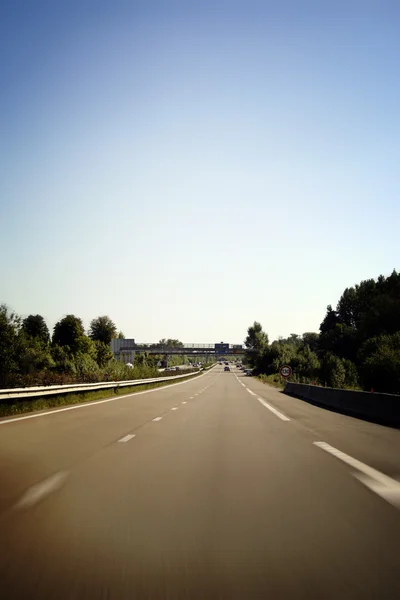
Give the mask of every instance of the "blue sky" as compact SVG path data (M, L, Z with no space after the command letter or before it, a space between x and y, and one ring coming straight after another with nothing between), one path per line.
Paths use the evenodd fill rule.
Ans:
M399 267L400 89L398 70L400 47L400 5L395 2L251 2L73 2L0 2L0 63L2 86L0 101L1 214L0 223L0 299L22 315L42 313L51 329L64 314L75 313L88 326L91 318L107 313L128 337L150 342L169 336L188 342L242 342L252 321L259 320L271 338L318 329L328 303L335 305L345 287Z

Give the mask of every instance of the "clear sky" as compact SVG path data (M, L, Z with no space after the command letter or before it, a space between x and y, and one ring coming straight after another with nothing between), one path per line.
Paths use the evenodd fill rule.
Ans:
M127 336L146 343L171 336L186 342L243 342L248 325L258 319L271 338L318 329L328 303L335 305L345 287L399 268L400 248L400 80L400 4L395 1L262 1L136 2L4 0L0 4L0 55L1 71L0 122L0 251L0 300L22 315L42 313L51 329L64 314L72 313L82 318L86 327L92 318L107 313Z

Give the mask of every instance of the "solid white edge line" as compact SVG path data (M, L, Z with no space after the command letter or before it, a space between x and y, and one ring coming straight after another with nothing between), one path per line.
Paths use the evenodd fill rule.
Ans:
M400 483L394 479L384 474L324 442L313 442L314 445L329 453L358 471L358 473L352 473L356 478L372 491L397 508L400 508Z
M49 411L25 415L9 419L0 420L0 426L19 421L22 421L46 416L67 411L94 407L101 404L117 401L132 396L137 396L150 393L154 393L164 391L173 387L186 384L194 380L192 379L189 380L172 384L158 388L147 390L139 392L135 392L114 398L109 398L101 400L79 404ZM205 373L195 378L196 380L208 374Z
M162 420L163 417L155 417L157 418L153 418L152 421L155 422Z
M358 460L348 455L327 443L325 442L313 442L313 444L331 454L335 456L339 459L365 474L369 476L379 482L385 484L389 481L392 481L389 477L372 468Z
M136 434L129 434L118 440L119 443L125 443L129 441L135 437L136 437Z
M285 421L289 421L291 420L282 413L269 404L263 399L257 396L257 400L265 407L282 420Z
M54 474L42 481L30 487L15 506L16 509L24 509L29 508L39 502L47 496L61 487L68 476L68 471L61 471Z

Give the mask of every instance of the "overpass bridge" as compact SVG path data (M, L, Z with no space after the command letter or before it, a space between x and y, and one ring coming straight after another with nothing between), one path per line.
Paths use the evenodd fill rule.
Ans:
M133 362L136 353L146 353L150 355L163 355L167 357L171 355L202 356L214 356L243 355L245 350L242 344L216 343L212 344L194 343L186 343L181 346L171 346L161 345L157 343L138 343L131 339L113 339L111 343L111 348L115 357L126 362Z
M211 355L227 355L244 354L244 350L242 345L226 344L186 344L181 347L171 347L155 344L136 344L134 350L137 352L146 352L149 354L159 354L190 355L194 354Z

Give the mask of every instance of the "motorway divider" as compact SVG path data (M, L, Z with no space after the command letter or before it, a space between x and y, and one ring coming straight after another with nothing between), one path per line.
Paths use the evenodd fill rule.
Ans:
M301 399L316 405L345 414L366 420L381 424L399 428L400 426L400 396L390 394L328 388L312 385L286 382L284 390L284 393Z

